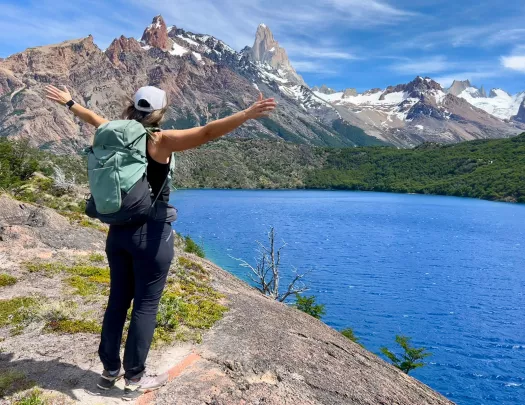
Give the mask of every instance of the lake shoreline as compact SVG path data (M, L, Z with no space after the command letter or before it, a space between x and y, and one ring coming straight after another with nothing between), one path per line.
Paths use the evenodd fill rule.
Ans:
M206 191L282 191L308 191L331 192L343 192L366 193L375 193L392 194L407 195L422 196L445 197L449 197L463 199L467 199L491 202L521 205L525 205L525 203L518 202L516 199L507 197L503 199L487 199L469 196L461 196L445 194L417 193L404 193L399 191L367 190L340 189L336 188L332 189L326 188L262 188L219 188L205 187L201 188L189 187L188 188L176 187L174 191L191 191L195 190Z

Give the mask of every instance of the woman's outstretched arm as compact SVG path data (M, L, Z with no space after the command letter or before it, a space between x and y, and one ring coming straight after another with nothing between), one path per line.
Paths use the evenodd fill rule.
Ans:
M204 126L185 130L163 130L162 133L160 149L162 149L169 153L176 151L181 151L194 148L225 135L231 132L250 119L256 119L268 116L276 107L276 103L273 98L267 99L263 99L262 93L260 93L259 100L249 108L225 118L210 122Z
M70 108L73 113L83 121L94 126L97 128L103 124L109 121L101 117L92 111L76 103ZM51 85L46 87L46 97L62 105L66 105L72 98L67 88L63 85L63 91Z

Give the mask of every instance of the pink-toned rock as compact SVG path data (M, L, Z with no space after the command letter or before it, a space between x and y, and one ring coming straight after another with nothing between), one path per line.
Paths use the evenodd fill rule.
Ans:
M170 50L173 44L172 40L169 38L168 33L167 27L162 16L158 15L153 19L152 23L146 28L144 32L141 40L144 44L167 51Z

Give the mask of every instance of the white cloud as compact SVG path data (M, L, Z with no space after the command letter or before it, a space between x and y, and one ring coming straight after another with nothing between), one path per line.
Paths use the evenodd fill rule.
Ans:
M480 24L473 26L457 26L444 30L431 31L416 35L410 39L406 39L400 42L396 46L400 48L429 49L437 48L446 45L456 48L465 47L474 47L489 48L502 45L514 44L520 41L525 41L525 29L521 28L513 28L514 25L521 26L521 22L508 21L489 24Z
M523 55L503 56L500 60L502 65L507 69L513 70L518 72L525 73L525 54Z
M384 1L376 0L328 0L336 9L354 18L366 19L371 21L374 20L378 23L384 23L389 21L387 19L397 18L395 19L416 15L414 13L394 7Z
M291 41L281 45L286 49L286 50L289 55L297 57L301 57L317 59L346 60L360 59L354 54L341 49L328 46L324 46L321 44L318 46L312 46L312 44L302 43L295 43Z
M301 72L308 73L314 73L320 75L324 75L328 76L337 74L338 72L325 62L325 63L319 61L299 60L295 60L291 63L297 71L301 73Z
M411 74L424 75L433 73L437 73L449 70L456 65L448 61L445 56L434 56L432 57L416 60L412 60L408 59L404 62L394 64L390 66L390 70L403 74Z

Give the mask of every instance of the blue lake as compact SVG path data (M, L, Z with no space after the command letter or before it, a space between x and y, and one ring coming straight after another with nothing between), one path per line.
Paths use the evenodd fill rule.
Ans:
M284 272L294 266L302 272L312 270L306 281L319 302L326 305L325 323L339 330L351 326L368 350L377 353L382 345L395 348L394 340L396 333L411 336L415 345L427 347L432 353L427 366L411 374L460 405L498 404L525 404L525 206L448 197L348 192L302 191L261 191L186 190L173 193L172 200L179 210L179 219L174 226L177 231L204 244L208 258L239 277L246 279L246 272L233 257L255 262L257 240L265 242L268 228L274 225L279 240L288 244L283 253Z

